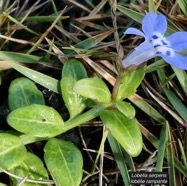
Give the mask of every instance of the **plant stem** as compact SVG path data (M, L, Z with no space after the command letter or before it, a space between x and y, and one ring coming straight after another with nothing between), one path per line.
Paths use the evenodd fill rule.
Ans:
M46 140L49 138L44 138L32 136L24 134L20 136L21 139L24 145L30 144L38 141Z
M100 103L94 107L86 112L70 120L69 120L64 123L63 132L64 132L82 124L93 119L98 116L99 116L99 113L106 108L112 105L112 103L107 104L101 103Z

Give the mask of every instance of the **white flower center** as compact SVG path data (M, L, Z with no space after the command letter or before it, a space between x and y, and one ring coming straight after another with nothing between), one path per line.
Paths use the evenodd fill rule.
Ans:
M160 34L160 33L156 32L155 33L154 32L150 41L153 45L156 51L156 54L159 54L157 55L161 54L165 55L169 57L173 57L175 53L173 49L171 48L170 47L170 42L164 37Z

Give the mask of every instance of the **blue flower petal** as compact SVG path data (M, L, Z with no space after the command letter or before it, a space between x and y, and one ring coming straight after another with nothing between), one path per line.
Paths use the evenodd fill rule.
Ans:
M153 46L150 42L145 41L142 43L137 47L135 49L142 52L145 52L154 50L155 51L154 47Z
M175 67L180 69L187 70L187 56L183 56L176 53L175 53L173 57L169 57L165 55L159 54L159 56L160 56L168 63Z
M139 30L135 28L129 28L123 33L126 34L132 34L139 35L145 37L144 33Z
M187 49L187 32L177 32L171 35L166 38L170 43L170 47L175 50L175 51L180 52L186 49Z
M161 34L162 35L164 35L167 29L167 21L165 17L166 16L160 15L155 14L157 13L150 12L146 14L142 21L142 27L143 31L145 34L146 38L150 40L153 34L153 33L157 32Z
M130 66L135 66L133 65L137 66L145 62L150 59L151 59L156 56L155 51L151 51L143 52L137 50L133 50L132 52L128 54L128 55L122 62L123 67L126 68Z

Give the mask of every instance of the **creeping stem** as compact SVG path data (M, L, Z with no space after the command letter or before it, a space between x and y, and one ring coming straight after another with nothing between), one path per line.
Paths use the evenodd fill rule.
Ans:
M99 116L99 113L106 108L111 106L114 104L112 103L105 104L103 103L98 103L97 105L86 112L80 115L79 115L72 119L65 122L64 121L64 126L63 126L61 134L75 127L85 123L98 116ZM24 145L36 142L38 141L47 140L49 139L47 137L43 138L39 137L31 136L25 134L21 134L20 137L21 138Z
M111 104L113 103L107 103L109 104L104 103L100 103L98 104L94 107L86 112L80 115L79 115L72 119L65 122L63 128L63 132L64 132L73 128L80 125L81 124L85 123L98 116L99 116L99 113L106 108L113 105Z

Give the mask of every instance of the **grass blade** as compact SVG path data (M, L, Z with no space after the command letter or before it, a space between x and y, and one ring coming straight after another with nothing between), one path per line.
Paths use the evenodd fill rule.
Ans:
M187 161L186 156L184 150L184 148L179 138L178 140L179 146L181 153L184 165L186 169L187 172Z
M84 40L74 45L72 48L76 48L89 49L95 46L99 43L104 39L110 35L116 30L113 29L108 31L107 31L97 35ZM76 52L74 51L66 50L62 51L66 54L72 54Z
M174 70L176 77L177 77L180 84L184 92L187 94L187 76L185 71L174 67L171 68Z
M166 128L167 126L168 136L168 142L166 150L167 154L166 152L166 156L168 164L169 181L169 185L172 186L176 185L175 170L175 166L174 168L175 163L174 162L174 158L172 144L173 143L172 140L169 126L167 123Z
M3 60L17 61L21 62L30 63L35 63L39 61L42 58L34 55L30 55L16 52L0 51L0 59Z
M156 167L156 171L157 171L161 172L163 169L163 162L165 154L166 143L168 138L168 133L165 123L162 128L160 136L160 140L158 150L157 158Z
M178 3L180 8L183 12L186 16L187 14L187 4L186 0L177 0Z
M127 16L134 20L135 21L139 23L141 23L144 16L145 15L138 13L140 12L135 11L120 5L117 5L117 9ZM166 35L167 34L171 34L176 31L172 30L174 29L169 28L168 27Z
M125 185L128 185L126 186L130 185L130 180L127 168L125 162L125 160L123 156L122 151L120 146L110 133L108 135L108 140L110 144L112 150L116 161L122 177Z
M154 0L149 0L149 12L155 12L155 14L157 10L156 9L154 2Z
M165 123L165 118L155 109L143 99L143 98L136 94L133 95L128 98L133 104L134 104L142 110L148 115L152 118L161 123Z
M117 9L122 12L122 13L126 15L132 19L139 23L141 23L144 16L144 15L139 13L135 11L120 5L117 5Z
M21 73L32 80L41 85L55 92L60 94L59 83L59 81L51 77L36 71L20 65L12 62L13 63L10 63L11 66L19 72Z
M122 149L123 151L123 155L124 155L127 162L130 168L130 170L135 172L136 170L133 159L132 158L124 149Z
M42 22L40 23L48 22L52 22L56 20L57 16L30 16L26 18L25 17L25 21L34 22ZM59 19L62 20L67 19L69 16L63 16ZM19 21L21 21L21 18L16 19Z
M38 33L32 30L26 26L21 23L17 20L11 16L9 15L6 16L11 20L9 21L11 21L15 23L17 25L18 25L27 31L37 36L40 35Z
M187 111L187 108L185 106L180 100L174 93L175 92L173 92L169 89L165 87L163 89L168 99L178 113L186 122L187 120L187 113L186 115Z

